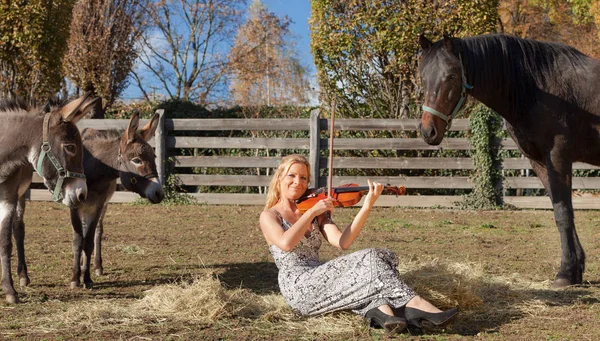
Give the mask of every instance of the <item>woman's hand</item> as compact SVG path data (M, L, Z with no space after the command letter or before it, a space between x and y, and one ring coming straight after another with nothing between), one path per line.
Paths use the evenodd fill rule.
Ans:
M368 180L369 191L365 198L364 203L365 206L370 207L368 208L373 207L374 204L381 194L384 188L383 184L382 184Z
M324 199L323 199L318 202L310 209L313 216L318 216L328 211L332 212L334 207L333 200L334 199L328 198Z
M369 191L365 197L363 205L356 216L352 221L348 227L346 227L342 233L337 233L335 238L327 239L331 244L344 250L349 248L353 243L363 228L373 205L381 194L384 188L382 184L368 180Z

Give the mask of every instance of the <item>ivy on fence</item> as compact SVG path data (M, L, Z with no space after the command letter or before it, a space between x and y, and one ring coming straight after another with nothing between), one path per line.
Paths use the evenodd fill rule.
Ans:
M482 104L478 104L470 114L470 133L468 137L472 146L471 155L475 168L471 178L474 184L473 191L465 196L463 200L456 203L459 207L467 209L499 209L503 207L503 191L502 158L500 154L500 139L503 129L503 119L497 114Z

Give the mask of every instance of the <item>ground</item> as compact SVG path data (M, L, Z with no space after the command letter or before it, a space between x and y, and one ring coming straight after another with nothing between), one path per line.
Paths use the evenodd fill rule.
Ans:
M428 340L600 340L600 247L599 212L578 210L575 215L578 234L586 251L587 261L583 285L555 291L549 287L560 263L560 242L551 211L501 211L421 210L398 208L374 208L367 226L350 250L341 251L327 245L323 247L321 257L326 259L367 247L386 247L398 253L402 277L422 295L444 309L459 305L461 312L456 322L444 328L427 328L427 335L418 338L405 334L391 336L368 327L362 319L350 313L339 313L311 318L298 317L286 306L277 289L277 271L258 226L259 206L176 206L111 204L106 215L103 251L105 274L93 277L94 289L70 289L72 259L71 232L67 208L54 203L30 202L26 210L26 254L31 282L29 287L16 289L22 302L15 305L0 302L0 339L63 340L108 340L131 339L154 340L193 340L300 339L317 340L410 338ZM358 210L345 208L334 211L334 220L344 227ZM16 259L13 255L13 278L17 284Z

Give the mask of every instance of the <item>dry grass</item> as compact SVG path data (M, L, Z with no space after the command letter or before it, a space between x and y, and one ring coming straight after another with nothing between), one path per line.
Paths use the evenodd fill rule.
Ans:
M245 328L254 328L258 330L283 331L301 334L322 335L347 334L364 324L360 318L349 313L337 313L307 318L300 317L291 310L281 295L277 294L258 295L245 288L227 289L213 273L185 281L157 286L145 292L143 298L124 304L116 300L87 300L68 305L65 311L39 320L32 327L41 333L58 332L74 328L95 331L117 330L124 327L143 323L166 324L175 322L193 325L211 325L239 319L248 321ZM527 292L532 289L546 289L550 283L525 281L516 277L493 276L483 272L481 264L452 262L448 264L434 258L419 261L403 260L399 269L404 280L421 294L440 307L460 306L463 311L479 314L481 319L486 319L486 312L493 312L495 319L504 314L512 315L515 308L524 314L535 316L544 312L548 305L541 300L529 297Z
M388 339L381 331L370 329L362 318L351 313L337 313L308 318L298 316L288 307L277 289L277 272L257 224L260 207L205 206L181 207L111 205L105 219L105 276L93 278L96 284L93 290L69 290L71 259L71 234L67 209L50 203L31 203L26 214L26 249L32 283L30 287L17 289L24 303L16 305L0 304L0 339L63 340L295 340ZM461 306L460 317L449 327L428 329L425 340L595 340L600 339L600 284L600 251L597 212L577 212L576 219L579 234L588 256L584 285L563 290L550 290L550 280L556 272L559 259L559 243L551 212L541 211L474 213L448 210L411 210L390 208L374 210L365 229L351 251L369 247L388 247L398 254L402 278L422 296L443 308ZM337 210L336 220L349 223L356 209ZM346 253L324 245L321 258L329 259Z
M182 282L157 286L145 292L145 297L126 304L117 300L102 300L82 301L67 305L64 312L52 315L36 321L31 327L41 333L58 332L75 328L99 332L109 330L116 330L128 326L150 322L155 324L176 322L194 325L211 325L228 320L239 319L247 320L250 328L295 331L302 333L327 334L349 333L361 322L351 314L331 314L319 317L303 318L295 314L289 307L282 296L278 294L258 295L247 289L237 288L227 290L215 276L206 275L195 279L191 282Z

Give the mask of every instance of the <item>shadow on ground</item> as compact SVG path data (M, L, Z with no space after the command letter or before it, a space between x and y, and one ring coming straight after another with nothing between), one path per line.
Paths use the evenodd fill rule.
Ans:
M278 282L278 270L274 263L268 262L260 262L256 263L246 263L218 264L210 265L207 267L222 268L226 270L217 276L220 281L228 288L245 288L257 294L266 294L279 293Z
M400 276L415 289L418 294L431 301L444 310L457 305L460 310L460 314L453 324L444 328L440 327L429 326L428 331L433 334L441 332L471 336L481 333L493 333L498 332L501 326L535 314L544 315L543 310L536 307L569 307L577 303L591 306L600 303L598 296L598 285L590 283L565 289L533 289L521 288L516 285L492 280L491 276L472 277L467 275L458 274L450 270L444 264L434 266L425 266L405 273Z

